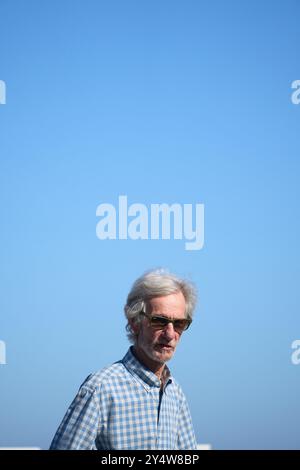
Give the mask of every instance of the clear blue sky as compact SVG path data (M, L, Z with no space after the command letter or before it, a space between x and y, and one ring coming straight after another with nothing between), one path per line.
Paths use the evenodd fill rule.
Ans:
M0 6L0 78L7 86L6 105L0 105L0 192L1 196L0 337L7 346L7 365L0 365L0 446L48 446L60 421L83 379L91 372L122 358L128 346L122 309L132 281L148 268L162 266L193 279L199 290L200 299L193 327L185 334L170 367L188 397L199 442L210 442L215 449L244 448L300 448L299 427L300 366L291 365L291 341L300 338L299 241L300 105L291 104L291 82L299 78L299 1L117 1L75 0L29 1L2 0ZM120 194L127 195L129 203L205 203L205 246L200 251L186 251L182 240L99 240L96 236L96 207L104 202L116 205Z

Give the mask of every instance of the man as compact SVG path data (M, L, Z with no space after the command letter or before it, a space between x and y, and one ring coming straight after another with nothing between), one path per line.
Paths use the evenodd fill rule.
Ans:
M133 344L123 359L106 368L89 376L82 385L59 427L51 445L50 449L89 449L108 450L151 449L197 449L197 444L186 399L180 387L171 375L166 363L173 355L182 333L190 326L196 302L196 291L192 284L164 271L156 270L145 274L135 281L130 292L124 309L127 320L128 337Z

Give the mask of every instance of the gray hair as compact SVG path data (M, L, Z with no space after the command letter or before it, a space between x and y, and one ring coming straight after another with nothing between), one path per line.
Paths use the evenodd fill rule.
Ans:
M197 291L195 285L191 282L184 279L180 278L164 269L156 269L145 273L135 281L128 295L124 310L127 321L126 329L128 338L131 343L134 343L136 339L136 335L130 325L129 320L138 323L141 321L141 312L146 310L147 301L151 300L152 298L164 296L178 292L182 292L186 302L186 308L185 315L187 319L192 320L193 315L197 300Z

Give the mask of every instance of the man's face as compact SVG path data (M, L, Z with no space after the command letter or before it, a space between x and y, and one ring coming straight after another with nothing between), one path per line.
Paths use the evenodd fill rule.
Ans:
M139 327L136 348L141 351L152 361L156 363L162 364L171 359L174 353L180 338L180 333L174 330L174 326L171 322L161 330L157 330L151 326L148 318L144 317ZM186 302L182 292L179 292L165 296L153 298L148 303L146 313L152 316L157 315L170 318L171 319L184 319L185 317Z

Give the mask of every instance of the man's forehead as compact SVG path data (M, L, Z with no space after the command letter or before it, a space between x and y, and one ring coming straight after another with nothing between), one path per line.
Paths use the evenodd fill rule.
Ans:
M153 311L162 313L180 313L185 310L186 302L182 292L176 292L165 296L155 297L151 299L147 302L149 311L150 314Z

